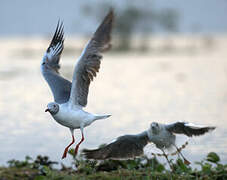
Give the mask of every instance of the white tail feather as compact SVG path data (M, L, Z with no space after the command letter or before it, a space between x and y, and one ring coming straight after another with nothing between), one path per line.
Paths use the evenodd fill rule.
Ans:
M95 120L105 119L111 116L112 115L95 115Z

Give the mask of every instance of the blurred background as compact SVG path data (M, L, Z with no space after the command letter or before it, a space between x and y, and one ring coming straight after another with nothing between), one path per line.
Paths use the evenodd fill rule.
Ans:
M85 140L80 148L97 148L100 144L110 142L115 138L124 134L136 134L148 129L151 122L155 121L165 123L169 123L181 120L199 124L218 126L215 131L200 137L192 138L188 146L184 151L185 156L191 161L201 160L209 152L214 151L219 154L223 162L227 163L227 112L227 50L227 0L197 0L186 1L176 0L163 0L159 1L139 0L124 0L120 1L91 0L81 1L69 0L61 1L41 0L37 1L23 0L18 1L8 0L0 0L0 131L0 165L5 165L9 159L23 159L27 155L35 157L39 154L48 156L53 160L67 164L72 159L60 160L65 147L71 140L70 131L55 122L49 114L44 112L47 103L53 101L52 93L40 72L40 64L43 55L49 44L59 19L64 21L65 29L65 47L61 61L63 76L71 80L74 64L82 49L109 9L113 6L116 15L113 36L113 47L111 51L105 54L98 76L91 85L86 110L90 112L113 114L110 118L102 121L98 121L85 129ZM78 142L81 137L78 129L75 137ZM152 147L151 151L156 149Z

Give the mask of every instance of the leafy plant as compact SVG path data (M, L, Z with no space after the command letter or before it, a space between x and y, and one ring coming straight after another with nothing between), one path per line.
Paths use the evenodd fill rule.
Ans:
M207 161L214 163L216 163L217 164L220 160L219 156L214 152L210 152L207 156Z
M200 169L194 169L186 164L180 159L175 160L177 161L170 160L173 167L173 170L167 168L162 164L155 158L149 159L145 157L137 158L133 160L129 160L121 161L115 160L93 161L84 159L82 156L77 157L73 157L72 165L76 165L77 169L73 169L73 167L66 168L64 166L60 169L55 169L51 166L57 162L52 161L46 156L39 156L34 160L28 156L25 157L25 160L20 161L18 160L12 160L8 161L9 167L0 167L0 179L15 180L25 179L26 180L32 179L37 180L62 180L85 179L99 179L103 180L110 179L219 179L217 180L227 179L227 164L221 164L220 157L216 153L212 152L207 155L205 159L197 163L200 167ZM69 152L73 155L73 151L73 150Z

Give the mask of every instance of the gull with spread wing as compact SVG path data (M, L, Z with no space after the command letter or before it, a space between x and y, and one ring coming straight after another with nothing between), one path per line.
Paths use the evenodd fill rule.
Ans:
M215 127L204 126L200 126L190 123L182 122L178 122L170 124L164 124L152 122L149 129L139 134L135 135L126 135L118 137L115 141L103 147L96 149L92 150L84 149L83 153L87 159L128 159L143 155L144 148L147 144L151 142L155 144L157 148L161 149L166 158L168 158L163 149L168 149L172 147L176 148L178 153L180 153L184 160L186 164L190 164L183 156L178 148L175 143L176 141L176 137L175 133L178 134L183 134L189 137L202 135L210 131L215 129Z
M76 146L75 151L75 155L77 154L79 146L84 140L84 136L83 131L84 127L88 126L96 120L108 118L111 115L99 115L90 113L83 110L83 109L87 104L87 99L89 88L90 83L96 75L99 70L102 57L100 53L110 49L110 44L112 27L113 19L114 15L112 10L110 10L99 27L97 29L93 36L84 49L75 66L74 72L73 74L72 83L64 78L59 74L60 64L59 66L60 57L64 47L64 40L63 23L58 22L57 28L50 44L44 56L41 64L41 68L42 74L47 82L51 90L54 97L54 102L49 103L45 111L50 113L55 120L62 125L68 127L72 135L72 141L65 149L62 158L66 157L69 147L75 142L74 135L74 129L80 129L81 131L82 137L80 141Z

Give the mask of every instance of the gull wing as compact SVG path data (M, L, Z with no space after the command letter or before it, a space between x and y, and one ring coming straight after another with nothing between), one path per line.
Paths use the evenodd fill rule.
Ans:
M112 28L112 24L114 15L112 10L110 10L110 11L104 19L103 21L94 34L92 38L88 43L84 49L76 65L74 70L72 84L72 88L70 96L70 101L72 104L81 106L85 107L87 104L87 98L89 90L89 86L94 77L96 77L96 73L99 72L102 56L101 57L101 52L103 52L109 49L110 49L111 32Z
M55 102L59 103L59 104L67 102L69 100L71 88L71 82L62 77L59 73L60 65L59 66L60 57L64 47L64 33L63 28L64 30L63 23L58 22L57 26L55 32L55 33L49 46L43 58L41 66L41 71L51 90L54 97Z
M215 127L207 126L203 126L195 125L191 123L183 122L175 122L177 123L173 123L171 124L165 125L165 128L169 131L173 133L180 134L184 134L190 137L193 136L197 136L202 135L206 133L215 129Z
M117 138L117 140L103 147L97 149L91 150L85 149L84 148L83 153L87 159L97 159L101 160L106 159L128 159L143 155L143 148L147 145L149 140L146 133L143 133L143 135L125 135Z

